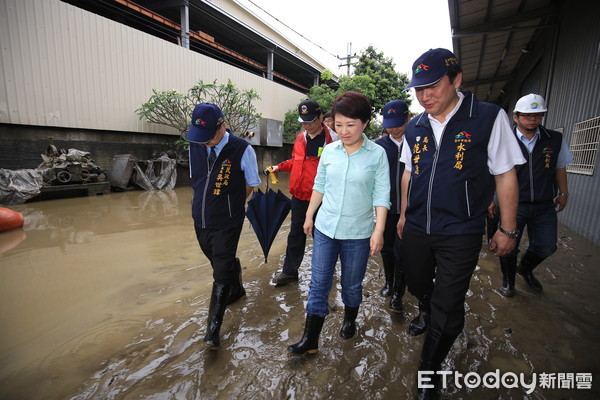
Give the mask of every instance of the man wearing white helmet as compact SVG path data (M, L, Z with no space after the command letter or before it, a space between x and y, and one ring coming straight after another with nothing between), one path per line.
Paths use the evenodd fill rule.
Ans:
M556 251L557 233L557 213L563 210L567 204L568 192L566 165L574 162L561 133L544 128L541 123L547 110L544 98L537 94L528 94L517 101L514 110L513 119L516 124L514 131L527 162L516 167L519 184L519 204L517 216L517 229L520 233L515 248L510 254L499 257L504 281L499 292L506 297L514 296L515 277L518 272L533 291L540 292L544 289L533 274L533 270L545 259ZM529 245L517 266L518 249L523 230L527 226ZM494 212L493 204L489 209Z

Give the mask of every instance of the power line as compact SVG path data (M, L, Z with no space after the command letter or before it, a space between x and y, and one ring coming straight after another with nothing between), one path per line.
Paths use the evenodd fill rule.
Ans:
M292 28L282 21L255 3L251 0L246 0L250 3L278 22L290 30L310 43L324 51L330 55L334 57L339 58L338 56L332 53L328 50L317 44Z

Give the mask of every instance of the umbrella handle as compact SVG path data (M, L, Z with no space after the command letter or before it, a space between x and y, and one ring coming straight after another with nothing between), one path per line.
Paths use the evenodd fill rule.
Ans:
M271 166L265 168L264 173L268 175L270 177L271 181L272 184L276 184L278 183L277 174L278 173L274 172ZM266 185L266 189L268 192L269 188L269 181L267 178Z
M270 165L269 167L266 167L264 171L271 179L271 183L273 184L277 184L278 182L277 176L277 172L273 171L273 169Z

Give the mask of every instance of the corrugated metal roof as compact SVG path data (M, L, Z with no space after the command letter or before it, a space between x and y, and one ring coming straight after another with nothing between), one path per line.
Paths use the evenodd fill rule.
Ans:
M491 0L487 1L459 0L449 0L450 21L453 34L453 44L454 52L459 59L463 70L463 88L472 91L479 99L502 105L507 100L503 98L505 86L509 84L527 53L530 45L541 30L554 25L558 9L556 0Z

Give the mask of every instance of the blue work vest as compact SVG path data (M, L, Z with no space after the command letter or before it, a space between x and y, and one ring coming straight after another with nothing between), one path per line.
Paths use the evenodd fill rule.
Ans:
M488 155L487 148L493 126L500 108L490 103L480 102L469 92L465 91L463 101L458 111L448 122L442 134L439 147L436 144L431 125L426 113L420 115L410 121L404 137L406 145L410 146L412 153L412 167L406 218L406 226L411 229L434 235L452 235L483 234L487 209L492 200L495 186L487 165Z
M557 196L556 173L556 169L558 157L562 146L562 135L558 132L546 129L539 125L540 134L534 146L532 153L530 153L525 145L519 138L516 131L516 126L514 132L523 154L527 162L524 164L515 166L516 170L520 189L519 198L519 203L537 203L551 201Z
M374 141L379 145L383 147L386 152L389 164L390 174L390 197L391 205L388 213L396 214L400 214L401 202L401 181L404 170L404 163L400 162L401 148L393 141L389 135L388 135Z
M244 140L237 137L230 133L228 142L219 153L213 166L210 170L208 160L206 145L190 142L190 168L194 193L192 203L192 214L195 224L202 228L214 229L219 228L227 228L243 223L245 215L246 183L244 172L241 167L241 163L244 152L249 144Z

